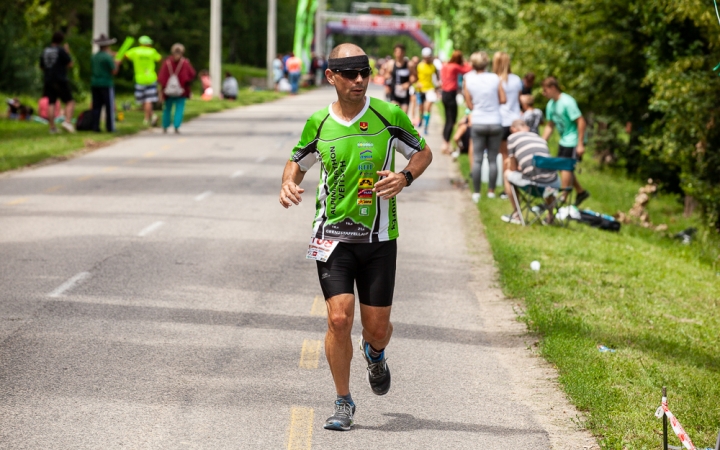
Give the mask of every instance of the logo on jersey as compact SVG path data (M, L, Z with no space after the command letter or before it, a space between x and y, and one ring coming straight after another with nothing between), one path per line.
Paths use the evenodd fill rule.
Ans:
M372 158L372 151L370 150L364 150L360 152L360 159L363 160L371 160Z
M372 178L361 178L359 181L359 185L358 183L359 188L363 188L372 189L374 186L374 182Z
M374 144L370 142L361 142L357 143L357 145L358 148L373 148L374 146Z
M373 201L372 199L358 199L357 202L358 205L372 205Z
M360 208L359 209L359 215L362 216L369 216L369 207L364 206Z
M370 162L363 162L365 163L361 163L358 167L358 170L362 172L372 172L374 168L374 164Z
M366 132L368 131L368 123L366 122L360 122L359 125L361 131Z
M373 192L373 190L371 189L359 189L358 192L358 198L372 198Z

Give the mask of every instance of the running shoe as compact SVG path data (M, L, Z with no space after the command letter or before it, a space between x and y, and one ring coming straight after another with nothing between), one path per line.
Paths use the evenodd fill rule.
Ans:
M473 193L471 197L473 202L476 203L478 203L481 197L481 194L479 193Z
M368 364L367 369L368 373L367 377L373 393L377 395L384 395L389 391L391 383L391 377L388 365L387 364L384 352L381 354L380 360L376 361L369 355L369 345L361 338L361 350Z
M335 400L335 411L333 415L327 419L324 425L324 429L339 431L349 431L354 423L353 418L356 407L354 403L350 403L342 399Z
M574 205L577 207L578 206L584 201L588 198L590 197L590 193L586 190L581 193L577 194Z
M523 225L520 219L517 215L518 214L508 214L506 215L502 215L501 218L502 221L507 223L519 225Z
M504 192L500 194L499 198L502 199L508 199L508 195Z
M487 194L487 198L492 199L496 198L496 196L494 192L488 192Z

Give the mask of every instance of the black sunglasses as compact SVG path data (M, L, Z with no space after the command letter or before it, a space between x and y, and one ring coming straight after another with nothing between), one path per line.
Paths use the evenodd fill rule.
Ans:
M343 70L337 69L333 70L335 73L339 73L342 77L351 80L355 80L359 74L363 79L364 79L369 77L372 71L373 70L369 67L359 70Z

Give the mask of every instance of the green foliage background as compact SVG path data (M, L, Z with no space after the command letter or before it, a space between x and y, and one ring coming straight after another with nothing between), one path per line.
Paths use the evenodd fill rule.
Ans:
M693 196L701 205L710 226L720 229L720 137L717 124L720 78L711 70L720 60L720 27L711 2L692 0L660 0L649 2L618 0L567 0L563 1L519 0L478 2L473 0L428 0L429 9L451 25L456 46L466 52L483 49L491 52L503 49L512 55L514 72L534 71L539 79L552 75L558 78L564 90L575 97L587 117L596 118L595 128L598 133L621 129L628 122L632 122L632 132L628 144L601 136L605 142L611 141L616 163L638 178L653 177L665 190ZM537 88L535 92L540 106L544 104Z

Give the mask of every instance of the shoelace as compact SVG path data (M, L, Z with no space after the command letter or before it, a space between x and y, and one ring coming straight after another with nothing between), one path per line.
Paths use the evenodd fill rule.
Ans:
M385 372L385 360L368 364L368 370L372 378L375 378L383 376Z
M352 415L352 406L348 402L342 401L335 401L335 417L345 417L350 418Z

